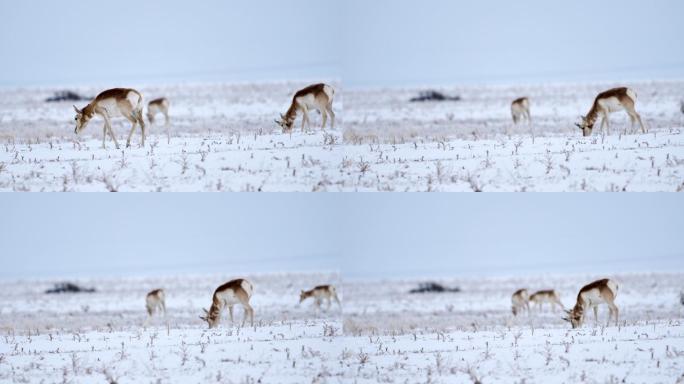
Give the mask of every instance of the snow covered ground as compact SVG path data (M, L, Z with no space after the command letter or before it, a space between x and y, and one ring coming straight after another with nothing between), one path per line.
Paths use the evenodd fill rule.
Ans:
M643 273L612 276L621 284L616 302L620 310L620 326L594 325L591 315L584 327L574 330L550 309L515 318L510 314L510 294L518 288L557 289L566 308L574 304L575 293L582 285L600 276L576 275L556 275L439 279L440 284L460 287L462 292L438 294L407 294L423 279L341 281L336 273L285 273L248 276L254 283L255 327L232 326L227 319L219 328L211 330L197 317L208 304L214 287L232 276L191 275L171 277L80 279L76 283L97 288L97 294L45 295L42 290L49 288L53 280L15 280L0 283L0 382L112 382L323 383L407 383L562 383L575 382L598 383L671 383L684 381L684 308L678 301L684 275L680 273ZM344 314L337 308L316 315L310 303L297 305L299 289L323 283L336 283L343 300ZM157 286L167 289L168 319L156 319L145 328L144 294ZM608 310L600 309L599 318L604 321ZM238 321L243 312L236 310Z
M462 96L462 101L410 103L409 99L419 93L420 89L384 89L348 90L345 96L345 142L356 145L347 145L344 150L345 161L362 170L351 190L412 191L679 191L684 189L684 116L680 111L680 102L684 96L684 82L679 81L626 83L638 93L637 108L649 130L647 134L632 131L626 113L616 113L611 116L612 135L603 137L596 128L593 137L584 138L573 124L589 110L596 94L603 90L623 84L565 84L538 86L473 86L438 89L446 94ZM529 96L533 125L513 126L510 114L510 102L519 96Z
M408 294L422 279L345 282L344 344L359 382L494 383L616 383L620 382L661 383L684 382L684 308L679 301L679 292L682 287L682 273L657 273L651 274L630 274L614 276L621 285L616 302L620 310L620 326L604 326L607 309L599 309L600 324L595 326L591 315L583 328L573 330L562 320L560 311L553 313L548 307L542 312L533 311L532 315L514 318L510 311L510 295L519 288L526 287L532 291L540 289L557 289L566 308L572 306L578 290L585 284L599 277L582 275L550 275L508 278L463 278L438 281L446 286L461 288L462 292L435 294Z
M43 101L57 89L0 89L0 190L9 191L303 191L337 190L332 179L340 163L342 95L339 89L334 105L339 115L337 128L321 131L319 114L311 113L313 128L304 134L298 127L290 134L284 134L274 120L287 110L294 92L307 84L300 83L268 83L217 85L195 84L158 87L138 87L147 100L163 96L170 100L171 141L168 145L162 116L157 116L157 122L148 128L149 135L146 147L141 149L139 131L133 136L131 149L123 148L131 124L118 119L112 126L122 146L118 151L110 140L106 149L101 149L102 121L98 118L94 119L79 138L74 133L74 111L70 102L47 103ZM81 95L95 96L103 87L76 88ZM87 102L81 102L76 105L81 108Z
M599 84L528 86L475 86L443 89L444 93L462 96L461 102L417 103L408 102L420 89L390 89L350 90L345 95L338 84L336 96L337 127L323 131L318 128L302 133L298 128L290 135L283 134L273 120L286 110L293 92L306 84L300 83L173 85L161 87L139 87L147 99L166 95L170 100L172 142L167 144L163 125L151 125L147 148L139 148L139 133L134 136L132 148L116 150L110 142L107 149L101 149L101 121L95 119L80 138L74 135L72 103L44 103L55 89L0 89L0 190L5 191L679 191L684 190L684 117L678 105L684 94L684 81L628 83L639 95L637 107L650 131L646 134L631 131L625 113L613 114L613 135L583 138L573 123L588 110L597 92L618 84ZM512 126L509 107L511 100L522 95L530 96L534 134L527 125ZM128 124L118 120L113 128L122 142L129 129ZM80 94L96 95L100 88L78 88ZM313 125L320 124L320 117L313 112Z
M295 383L325 381L344 372L338 360L339 353L343 348L335 342L342 330L341 311L334 307L328 312L315 314L309 301L299 306L299 289L327 283L338 284L340 278L336 274L316 273L297 273L248 276L256 288L251 303L255 310L255 327L231 326L228 316L220 327L210 330L198 316L209 306L214 288L230 278L226 276L190 276L163 278L149 278L76 280L80 284L97 288L97 293L46 295L42 291L51 286L52 280L2 282L0 300L0 382L67 382L71 383L116 382L122 383L157 382L185 383L190 382L240 383L273 382ZM168 319L155 319L149 327L142 327L145 319L144 298L148 290L164 286L167 293ZM237 320L242 320L242 309L236 309Z

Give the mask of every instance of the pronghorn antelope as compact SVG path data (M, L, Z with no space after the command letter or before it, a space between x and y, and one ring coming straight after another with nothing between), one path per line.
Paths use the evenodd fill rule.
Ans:
M565 309L564 308L559 298L557 293L553 290L543 290L536 292L529 297L530 301L535 303L537 308L541 313L543 303L549 303L555 313L556 305L558 305L561 309Z
M145 124L142 116L143 104L143 97L141 93L134 89L114 88L105 91L101 93L90 103L80 110L74 105L76 115L75 119L76 123L75 133L78 134L86 127L95 114L101 115L104 120L103 137L103 148L105 148L105 140L108 132L118 150L119 146L111 127L111 118L121 116L125 117L133 124L127 140L127 147L129 147L132 135L135 130L136 124L140 124L142 135L142 146L144 146L145 134Z
M647 133L640 116L635 110L636 94L632 89L624 87L607 90L597 95L591 108L587 115L581 118L581 122L576 124L582 131L584 136L590 136L596 121L600 115L602 119L601 124L602 133L605 125L607 134L610 134L609 114L625 109L630 118L633 130L635 122L638 122L643 133Z
M149 292L146 296L146 308L148 313L148 317L146 323L150 320L153 315L158 312L163 312L164 316L166 316L165 297L165 293L163 289L156 289Z
M212 298L212 304L209 310L204 309L205 315L199 318L207 322L210 328L214 328L219 324L222 310L227 305L231 321L233 323L233 306L238 303L242 305L244 309L244 315L242 325L243 327L248 315L250 316L250 322L253 327L254 311L249 302L253 292L253 287L252 283L245 279L234 279L218 287L215 291Z
M598 305L605 304L609 307L608 323L614 314L616 327L618 323L618 309L614 302L618 291L618 286L616 282L610 279L601 279L584 286L579 292L577 298L577 302L573 309L566 311L569 316L562 319L570 322L573 329L582 326L584 319L586 310L593 307L595 322L598 323Z
M305 124L310 125L308 113L310 109L316 109L322 114L322 127L324 130L327 120L329 114L331 118L331 127L334 128L335 116L332 105L334 94L334 89L326 84L320 83L311 85L296 92L293 97L291 105L285 114L281 114L281 119L274 121L283 128L283 132L287 132L291 131L298 111L302 111L302 131L305 131Z
M338 305L338 306L342 307L340 301L336 293L334 286L330 285L321 285L313 288L313 289L306 291L302 290L300 294L300 304L305 300L310 297L314 298L316 310L320 309L322 301L325 300L327 301L327 305L326 310L329 310L331 305L331 299L334 299Z
M529 107L529 101L527 97L522 97L515 100L511 103L511 113L514 124L518 124L519 121L521 123L524 118L528 124L531 124L531 119Z
M512 306L512 312L515 317L518 313L522 313L524 309L529 315L529 295L527 289L519 289L513 294L511 298Z
M148 104L147 117L150 124L153 124L155 116L160 113L164 115L165 120L165 124L167 136L167 143L170 143L169 118L168 113L169 103L168 99L163 97L152 100Z

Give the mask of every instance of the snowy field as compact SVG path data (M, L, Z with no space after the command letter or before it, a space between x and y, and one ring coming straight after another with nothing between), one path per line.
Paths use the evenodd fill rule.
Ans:
M95 119L80 138L74 135L72 103L47 103L43 101L57 89L0 89L0 190L5 191L680 191L684 189L684 118L679 104L684 95L684 82L628 83L638 94L637 108L649 130L647 134L630 131L626 113L612 115L612 134L584 138L572 123L588 111L597 92L619 84L556 85L519 87L485 86L442 89L447 94L462 96L462 101L414 103L407 102L419 89L350 90L345 95L338 84L336 96L337 126L322 132L318 127L302 134L297 120L293 134L283 134L273 120L286 110L293 92L306 84L288 83L140 87L147 100L161 96L170 98L172 144L168 144L162 123L150 127L147 147L139 148L140 134L134 135L132 148L116 150L110 141L106 150L101 148L102 120ZM510 117L510 100L522 95L530 96L533 125L513 127ZM113 126L122 143L130 127L120 119ZM100 88L78 88L78 92L92 97ZM320 125L320 115L312 112L312 124Z
M607 309L599 310L600 325L595 325L591 314L583 328L574 330L549 308L516 318L510 314L510 294L518 288L557 290L565 307L572 306L579 287L600 276L579 275L497 278L468 278L436 280L444 285L461 287L461 292L438 294L408 294L422 279L340 281L339 275L319 273L288 274L248 275L256 287L252 302L256 312L255 327L231 325L227 317L219 328L209 330L197 316L207 307L214 287L233 276L188 275L183 277L76 280L81 285L99 289L93 294L46 295L42 292L51 286L52 280L21 280L0 282L0 382L55 382L78 383L105 382L330 383L564 383L575 382L598 383L672 383L684 381L684 308L678 301L684 275L680 273L628 274L613 276L621 284L616 302L620 310L620 326L604 326ZM333 306L330 311L316 314L310 302L298 305L299 289L325 283L338 284L345 314ZM168 318L158 318L145 328L144 294L157 286L167 289ZM241 321L242 311L237 309L236 320Z
M578 275L436 280L448 287L460 287L462 291L457 293L407 294L423 280L345 281L344 341L348 358L354 361L353 369L358 376L358 382L489 383L684 383L684 307L678 302L684 274L630 274L614 276L620 287L616 302L620 310L620 325L605 327L607 308L599 309L600 324L596 326L591 314L583 328L574 330L562 320L560 311L553 313L548 307L542 312L535 311L529 316L513 317L510 310L510 294L520 288L526 287L531 291L556 288L565 307L572 307L578 291L583 285L600 277Z
M248 276L256 288L251 303L255 310L255 327L231 326L227 313L223 325L211 330L197 317L210 305L213 289L233 276L188 276L170 278L103 279L77 280L82 286L98 288L96 293L49 295L42 293L53 284L49 280L0 282L0 382L119 383L158 382L170 383L207 382L223 383L324 382L344 373L337 357L344 348L335 342L342 331L341 310L333 306L329 312L314 313L311 301L298 305L300 289L328 283L339 284L339 277L335 274L279 274ZM168 317L157 319L147 327L142 327L146 316L144 297L147 292L158 287L166 288ZM236 320L242 321L242 309L235 307Z
M447 95L460 95L461 101L410 103L422 88L349 90L345 95L345 142L344 161L361 172L351 189L364 191L681 191L684 187L684 115L680 110L680 103L684 97L684 81L618 84L567 84L536 86L472 86L437 89ZM574 123L589 111L596 93L620 85L632 86L638 96L636 107L649 131L646 135L632 131L626 114L622 112L611 115L612 131L610 136L602 136L596 126L593 137L584 138ZM533 125L513 126L510 111L510 102L520 96L529 96Z
M155 87L139 87L146 101L164 96L170 100L171 141L168 145L162 116L158 115L154 125L148 125L146 148L140 148L140 130L133 135L131 148L124 148L131 123L119 118L113 122L113 129L122 147L118 151L111 141L107 141L107 149L102 149L102 120L96 117L78 138L74 133L74 111L70 102L45 103L45 99L60 89L0 89L0 190L7 191L321 191L338 189L333 180L341 161L340 151L342 115L342 93L339 88L333 105L338 115L337 128L320 131L320 114L311 112L312 129L302 134L298 120L293 134L284 134L274 120L286 111L295 91L307 85L303 83L266 83L268 84L194 85ZM80 94L90 97L100 92L104 87L75 88ZM80 109L88 102L76 102Z

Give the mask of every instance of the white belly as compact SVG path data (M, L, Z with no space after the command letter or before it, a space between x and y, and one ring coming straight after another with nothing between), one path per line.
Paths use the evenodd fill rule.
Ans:
M606 302L600 294L600 291L597 289L592 289L592 290L582 293L582 297L585 302L589 306L595 306L597 305L606 303Z
M296 102L300 105L305 106L309 109L316 109L320 110L321 106L316 102L316 99L312 93L306 95L298 97Z
M104 109L107 113L109 117L118 117L123 116L118 105L115 98L108 98L110 99L105 99L98 102L99 108Z
M608 98L599 100L599 104L602 108L610 113L611 113L624 110L624 106L620 103L619 99L615 97L612 97Z
M240 301L232 289L230 289L217 293L218 298L226 305L234 305L240 303Z

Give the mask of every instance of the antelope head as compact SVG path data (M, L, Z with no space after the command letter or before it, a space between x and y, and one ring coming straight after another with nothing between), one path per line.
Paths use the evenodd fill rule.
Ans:
M304 300L308 297L305 291L301 290L299 303L301 304Z
M583 132L583 136L586 137L591 136L594 124L589 121L586 117L580 117L580 122L574 124Z
M292 130L292 126L294 121L293 119L288 119L285 115L281 114L280 115L280 119L278 120L274 120L276 124L277 124L283 129L283 133L286 133Z
M149 121L151 125L152 124L154 123L154 114L150 111L148 109L147 115L148 121Z
M79 110L75 105L73 107L76 113L74 120L76 124L74 132L75 134L79 134L83 129L85 129L89 122L92 116L90 116L84 112L85 108L83 110Z
M213 316L208 310L203 308L203 310L205 314L205 316L199 316L200 319L207 322L210 329L216 327L218 324L218 318L217 316Z
M567 317L563 317L562 319L568 322L570 322L573 329L580 327L582 322L582 311L577 309L577 307L570 310L565 310Z

